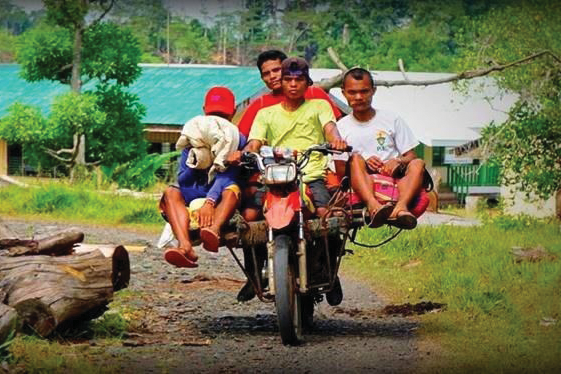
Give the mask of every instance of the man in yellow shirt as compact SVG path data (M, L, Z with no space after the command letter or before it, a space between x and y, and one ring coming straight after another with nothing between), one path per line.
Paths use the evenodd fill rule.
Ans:
M309 75L309 68L307 62L300 58L287 58L282 63L281 68L282 72L281 85L285 99L278 104L259 110L250 131L245 151L258 152L263 144L289 148L299 151L304 151L311 146L329 142L334 149L343 151L347 148L347 144L338 133L333 112L328 102L320 99L305 99L306 90L313 83ZM303 180L311 189L313 196L313 202L318 216L323 216L327 211L330 196L325 184L327 161L325 155L314 153L303 170L305 174ZM326 294L326 298L330 305L338 305L343 297L340 283L337 278L332 291ZM239 151L233 153L230 158L230 162L239 162L241 155ZM259 200L263 195L264 191L260 189L253 198ZM251 286L249 282L244 288Z
M316 99L306 100L304 96L307 89L313 82L309 76L309 68L307 62L300 58L288 58L282 62L282 88L285 100L280 103L260 110L257 114L249 135L246 151L258 152L263 144L294 149L298 151L303 151L313 145L329 142L334 149L343 151L348 146L338 133L333 112L329 104L324 100ZM303 181L311 188L313 195L313 201L319 217L326 213L330 196L325 185L325 178L327 158L320 153L314 153L303 170L304 174Z

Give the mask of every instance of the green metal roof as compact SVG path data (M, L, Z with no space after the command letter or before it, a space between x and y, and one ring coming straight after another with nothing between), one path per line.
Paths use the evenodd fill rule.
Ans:
M17 101L39 107L44 114L48 112L52 99L56 96L69 91L69 87L61 84L45 80L33 83L28 83L19 76L20 66L12 64L0 64L0 119L7 114L7 110L13 103Z
M127 90L137 94L148 110L142 123L153 124L183 125L188 119L202 113L204 95L209 88L216 85L228 86L234 93L237 103L254 95L264 88L257 69L253 67L205 66L183 65L179 66L142 66L142 75ZM50 106L55 96L68 92L70 88L66 85L48 81L44 81L32 83L27 82L19 76L20 66L13 64L0 64L0 118L6 115L8 107L16 101L37 106L41 109L44 114L48 114ZM83 86L85 90L94 88L95 82L89 82Z

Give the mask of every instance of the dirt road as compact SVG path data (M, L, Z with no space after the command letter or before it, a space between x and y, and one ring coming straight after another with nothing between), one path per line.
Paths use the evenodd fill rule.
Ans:
M306 337L306 343L298 347L284 347L280 342L273 305L256 300L243 304L236 302L236 295L243 282L243 275L225 248L217 256L198 248L200 267L194 270L176 269L164 262L160 251L154 247L159 236L109 227L77 226L86 233L86 243L109 243L148 246L143 252L131 252L131 282L124 307L133 318L135 333L129 335L122 345L97 346L100 371L109 368L128 373L165 372L300 372L311 373L342 372L395 373L415 371L427 354L418 348L415 333L418 326L415 319L382 314L383 302L372 290L342 273L342 280L345 298L340 307L330 307L323 301L317 311L314 331ZM15 221L4 218L6 224L23 238L69 226L51 223Z

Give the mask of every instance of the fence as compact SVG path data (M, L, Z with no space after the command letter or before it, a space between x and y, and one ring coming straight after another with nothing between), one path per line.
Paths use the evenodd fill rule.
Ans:
M469 187L474 186L499 186L499 179L500 171L497 165L490 164L476 165L454 164L447 165L447 178L448 184L451 189L456 195L460 204L465 204L465 199L469 191Z

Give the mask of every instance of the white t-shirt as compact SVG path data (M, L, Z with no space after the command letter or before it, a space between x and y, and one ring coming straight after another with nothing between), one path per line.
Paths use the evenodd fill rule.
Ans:
M412 132L403 119L397 115L389 111L377 109L374 117L366 122L359 122L351 113L337 122L337 127L341 136L349 145L353 147L353 152L357 152L362 155L365 160L373 156L379 157L383 162L397 157L416 147L419 143L414 136ZM340 160L345 161L349 158L347 153L333 155L333 160Z

